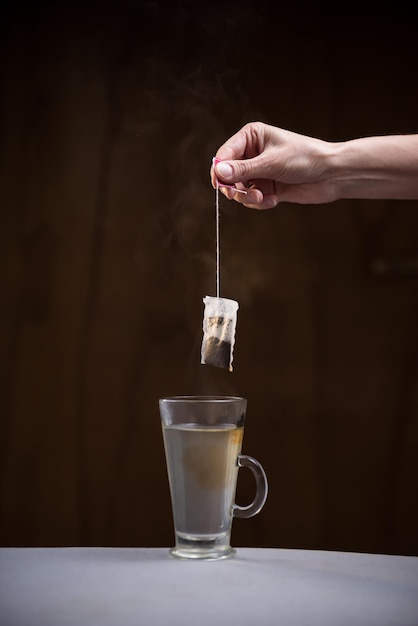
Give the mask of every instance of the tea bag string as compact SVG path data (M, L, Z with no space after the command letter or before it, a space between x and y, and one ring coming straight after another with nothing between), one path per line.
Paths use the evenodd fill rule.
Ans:
M220 296L220 221L219 198L219 182L216 177L216 297L219 298ZM247 191L228 184L222 183L222 186L233 190L236 192L243 194L247 194ZM213 157L212 162L214 166L221 161L219 158Z
M219 185L217 180L216 185L216 297L219 298L220 296L220 221L219 198Z

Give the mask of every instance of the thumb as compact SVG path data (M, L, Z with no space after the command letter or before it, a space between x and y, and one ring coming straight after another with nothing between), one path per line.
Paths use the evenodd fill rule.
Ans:
M215 171L218 178L226 183L232 183L249 180L253 178L266 178L266 165L265 160L260 155L251 159L242 160L222 161L218 162L215 167Z
M220 161L215 164L215 173L217 177L220 181L228 182L234 182L240 178L236 178L233 165L235 162L230 163L225 161Z

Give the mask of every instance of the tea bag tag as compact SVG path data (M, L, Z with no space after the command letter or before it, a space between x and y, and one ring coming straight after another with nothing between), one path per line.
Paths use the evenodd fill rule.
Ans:
M203 324L203 337L201 349L201 364L207 364L226 369L232 372L233 350L235 342L235 336L237 313L239 306L237 301L230 299L218 297L206 296L203 300L205 306Z

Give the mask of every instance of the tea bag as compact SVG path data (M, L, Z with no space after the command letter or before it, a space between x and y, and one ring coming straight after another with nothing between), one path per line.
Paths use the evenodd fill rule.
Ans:
M201 349L201 364L207 364L226 369L232 372L233 351L235 340L235 336L237 313L239 305L237 301L230 299L218 297L206 296L203 300L205 306L203 324L203 337Z
M207 364L226 369L232 372L233 351L235 340L235 336L238 302L234 300L220 297L220 220L219 197L219 181L216 179L216 200L215 204L216 214L216 297L206 296L203 300L205 306L203 324L203 337L201 349L201 364ZM213 158L214 166L220 159Z

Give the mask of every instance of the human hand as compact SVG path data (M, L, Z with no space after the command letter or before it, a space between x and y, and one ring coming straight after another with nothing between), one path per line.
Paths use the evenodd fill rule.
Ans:
M235 200L250 208L261 209L271 208L284 201L296 203L311 204L330 202L336 199L336 191L328 172L328 160L332 144L324 141L281 129L260 122L248 123L220 147L216 154L216 158L222 161L211 167L211 180L214 187L218 184L225 196ZM232 189L223 187L222 182L246 191L247 194L238 193Z

